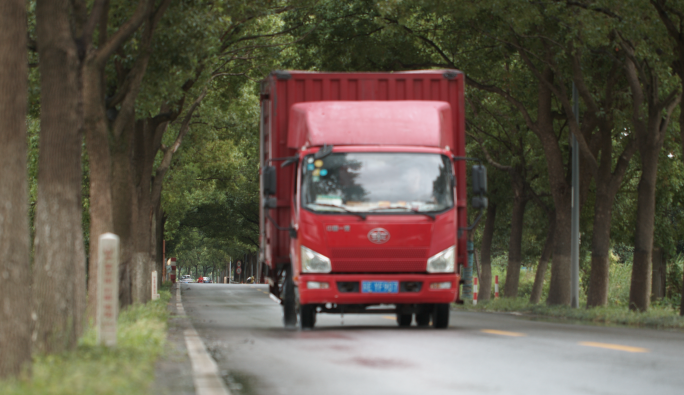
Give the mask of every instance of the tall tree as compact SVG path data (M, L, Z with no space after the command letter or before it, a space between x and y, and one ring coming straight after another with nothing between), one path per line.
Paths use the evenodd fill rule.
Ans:
M668 34L672 40L674 45L676 57L672 63L672 68L679 77L680 84L682 92L684 92L684 6L680 3L674 1L662 0L650 0L651 5L656 9L659 17L667 30ZM679 117L680 133L680 140L682 151L682 158L684 159L684 120L684 101L680 101L680 113ZM680 315L684 316L684 292L682 292L682 297L680 307ZM684 284L684 276L682 281Z
M0 290L0 378L16 376L25 368L29 368L31 360L31 296L30 292L31 274L29 258L29 244L26 122L28 90L27 24L26 4L23 0L2 0L0 4L0 104L0 280L2 284Z
M473 120L467 123L471 128L471 133L480 146L488 162L497 169L506 172L510 183L512 196L508 196L512 202L509 240L508 247L508 261L503 292L503 296L515 298L518 293L520 272L522 264L522 248L525 208L532 195L530 180L537 177L530 170L528 163L528 158L533 159L530 153L531 147L527 144L525 136L527 129L525 125L518 125L505 121L515 119L515 114L504 116L483 106L481 102L476 105L471 93L471 108L473 108ZM483 129L488 122L480 119L476 116L480 111L486 113L485 117L491 120L496 131ZM482 140L486 137L496 146L495 150L488 149ZM501 164L503 154L511 164L507 165ZM496 100L489 100L490 104L495 104ZM473 107L480 107L479 111Z
M83 36L78 38L84 50L84 56L82 60L82 91L86 148L88 152L90 175L90 209L88 289L92 296L97 293L98 237L103 233L115 231L112 194L112 158L110 150L110 128L105 105L106 90L104 84L105 80L104 76L106 63L114 53L133 35L149 16L154 7L155 0L139 0L135 9L127 19L122 20L113 34L108 34L110 4L108 0L97 0L89 15L84 3L79 1L80 5L77 9L83 16L91 30L85 30ZM126 125L131 121L132 111L128 108L136 101L134 96L125 103L123 115L115 117L119 125ZM92 297L88 299L87 317L95 318L96 306L96 298ZM98 46L93 45L95 25L99 26L98 39ZM120 277L124 277L124 285L127 273L125 264L120 266ZM124 129L117 125L112 128L120 132ZM125 294L126 288L121 286L120 291Z
M620 44L625 53L625 72L632 95L632 122L640 155L641 167L641 174L638 187L637 214L634 238L634 259L630 290L629 307L633 310L646 311L650 305L652 257L655 210L656 180L659 154L662 148L672 114L681 99L681 92L677 89L671 89L669 93L661 97L662 82L657 69L651 66L647 60L638 58L632 41L622 38Z
M44 353L61 352L75 347L77 339L81 333L85 301L85 255L82 228L81 183L81 166L82 122L80 90L80 64L77 46L72 37L72 26L70 22L70 2L66 0L49 1L38 0L36 6L37 42L40 59L41 93L41 125L39 151L38 186L35 221L34 305L33 310L36 314L34 337L36 351Z

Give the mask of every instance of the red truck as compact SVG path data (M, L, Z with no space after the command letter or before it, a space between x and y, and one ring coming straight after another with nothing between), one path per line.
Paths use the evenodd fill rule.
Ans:
M410 326L414 316L417 326L448 327L450 303L459 301L460 270L468 264L466 254L467 207L465 145L464 74L456 70L424 70L392 73L325 73L298 71L274 71L261 84L260 158L261 170L260 260L264 265L272 299L283 305L285 327L314 328L317 313L363 313L396 314L399 326ZM473 207L483 210L486 206L486 172L482 165L473 166Z

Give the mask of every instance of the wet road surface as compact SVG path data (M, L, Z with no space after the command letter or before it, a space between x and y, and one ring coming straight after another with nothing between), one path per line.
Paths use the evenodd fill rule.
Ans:
M345 315L343 321L339 315L318 315L314 331L287 331L283 329L281 307L269 298L267 285L182 284L183 305L194 326L219 366L224 379L234 395L290 394L294 395L415 394L684 394L684 333L641 329L574 325L525 320L510 314L495 314L452 311L449 329L443 330L428 328L399 328L393 315Z

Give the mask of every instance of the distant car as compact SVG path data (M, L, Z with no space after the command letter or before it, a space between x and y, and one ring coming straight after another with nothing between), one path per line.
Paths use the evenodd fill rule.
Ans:
M182 275L180 281L182 283L190 283L194 281L190 275Z
M197 281L199 282L208 283L212 283L212 281L210 277L202 277L201 280L203 281Z

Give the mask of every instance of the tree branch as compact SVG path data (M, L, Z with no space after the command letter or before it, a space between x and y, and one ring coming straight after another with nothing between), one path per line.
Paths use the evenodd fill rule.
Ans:
M139 0L137 7L130 19L126 22L97 50L93 56L93 62L99 67L103 67L107 59L138 29L145 19L150 13L154 4L154 0Z
M123 132L125 126L135 114L135 102L142 85L142 81L145 75L151 54L152 50L151 48L155 30L161 18L170 5L171 0L163 0L155 12L150 15L143 33L143 38L138 56L132 69L127 75L121 91L124 91L120 109L117 117L114 122L113 128L113 134L117 139ZM109 104L113 106L117 104ZM117 100L113 99L114 103Z

